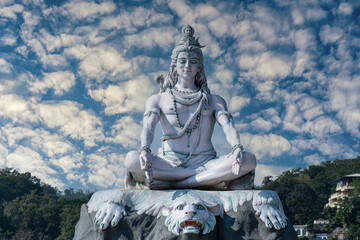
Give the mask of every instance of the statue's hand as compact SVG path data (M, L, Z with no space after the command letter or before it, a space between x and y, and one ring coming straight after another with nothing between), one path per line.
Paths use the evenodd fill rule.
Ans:
M275 205L271 204L264 204L266 205L261 205L253 206L256 212L256 216L257 214L264 223L265 223L266 227L270 228L274 227L277 230L279 230L286 227L287 223L286 217L283 212L278 209Z
M116 226L122 217L127 215L127 214L124 207L115 203L107 202L105 202L103 206L100 208L95 216L94 221L97 226L102 230L104 230L108 227L110 222L111 222L111 226Z
M147 180L147 181L151 182L153 177L152 162L152 156L149 152L145 151L141 151L140 154L140 164L141 170L144 170L145 172L145 176Z
M240 175L241 165L242 165L243 157L242 150L240 148L236 148L238 149L235 149L232 155L233 159L232 169L232 173L235 175Z

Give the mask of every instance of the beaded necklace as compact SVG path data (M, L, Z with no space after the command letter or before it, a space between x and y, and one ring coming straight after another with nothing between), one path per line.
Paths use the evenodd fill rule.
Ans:
M195 123L193 127L192 128L188 128L184 131L187 133L188 138L187 147L190 147L190 135L191 135L193 131L197 129L199 125L201 117L201 111L197 114ZM179 90L174 89L176 93L181 93L178 95L184 95L181 97L188 98L195 98L198 94L199 90L195 90L190 92L179 91ZM180 121L177 109L177 102L174 96L173 101L173 103L176 121L179 128L183 130L184 126ZM172 92L171 92L172 94L174 93ZM190 95L192 96L189 96Z

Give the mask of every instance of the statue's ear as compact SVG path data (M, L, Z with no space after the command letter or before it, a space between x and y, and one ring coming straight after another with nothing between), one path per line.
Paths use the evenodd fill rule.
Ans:
M164 206L161 211L162 211L162 215L166 217L169 216L173 209L173 207L170 207Z
M220 215L222 212L222 210L219 204L215 204L217 205L207 205L208 210L214 214L215 215Z

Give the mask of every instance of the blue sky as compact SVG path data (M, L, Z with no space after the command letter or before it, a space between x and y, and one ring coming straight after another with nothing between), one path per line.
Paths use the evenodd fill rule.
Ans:
M124 159L127 152L138 148L145 99L159 90L154 80L158 74L166 74L169 68L171 51L180 36L181 27L192 24L204 48L206 74L211 91L224 97L234 117L244 147L256 155L258 161L256 183L260 184L264 176L271 175L276 176L286 169L318 164L322 161L356 157L360 155L360 26L360 1L316 0L293 1L287 0L251 1L187 1L183 0L125 1L82 1L2 0L0 4L0 167L11 167L22 172L28 171L45 182L61 189L69 188L94 190L123 187ZM212 139L219 154L225 154L231 150L218 126ZM161 132L157 127L153 151L159 147Z

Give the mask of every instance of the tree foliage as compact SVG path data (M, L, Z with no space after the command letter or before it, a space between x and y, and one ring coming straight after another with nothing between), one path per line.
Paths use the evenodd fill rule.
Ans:
M8 168L0 170L0 239L72 239L75 231L75 225L79 218L80 210L82 204L87 202L91 196L90 192L77 191L76 193L73 189L66 189L63 194L57 189L43 183L37 178L28 173L20 173L11 169Z
M331 219L331 224L333 228L340 225L344 226L348 230L347 235L348 239L355 239L360 236L360 180L356 180L351 183L356 189L346 197L340 201L339 207L334 215Z
M263 184L262 188L276 191L281 199L284 209L286 215L293 224L304 224L315 219L324 218L323 209L331 194L335 192L336 184L336 180L340 179L342 176L355 173L360 173L360 157L353 159L326 161L322 162L320 165L310 166L303 170L299 168L283 172L279 177L274 180L271 175L264 178ZM334 220L334 225L339 224L339 220ZM325 214L330 214L331 210L329 208Z

